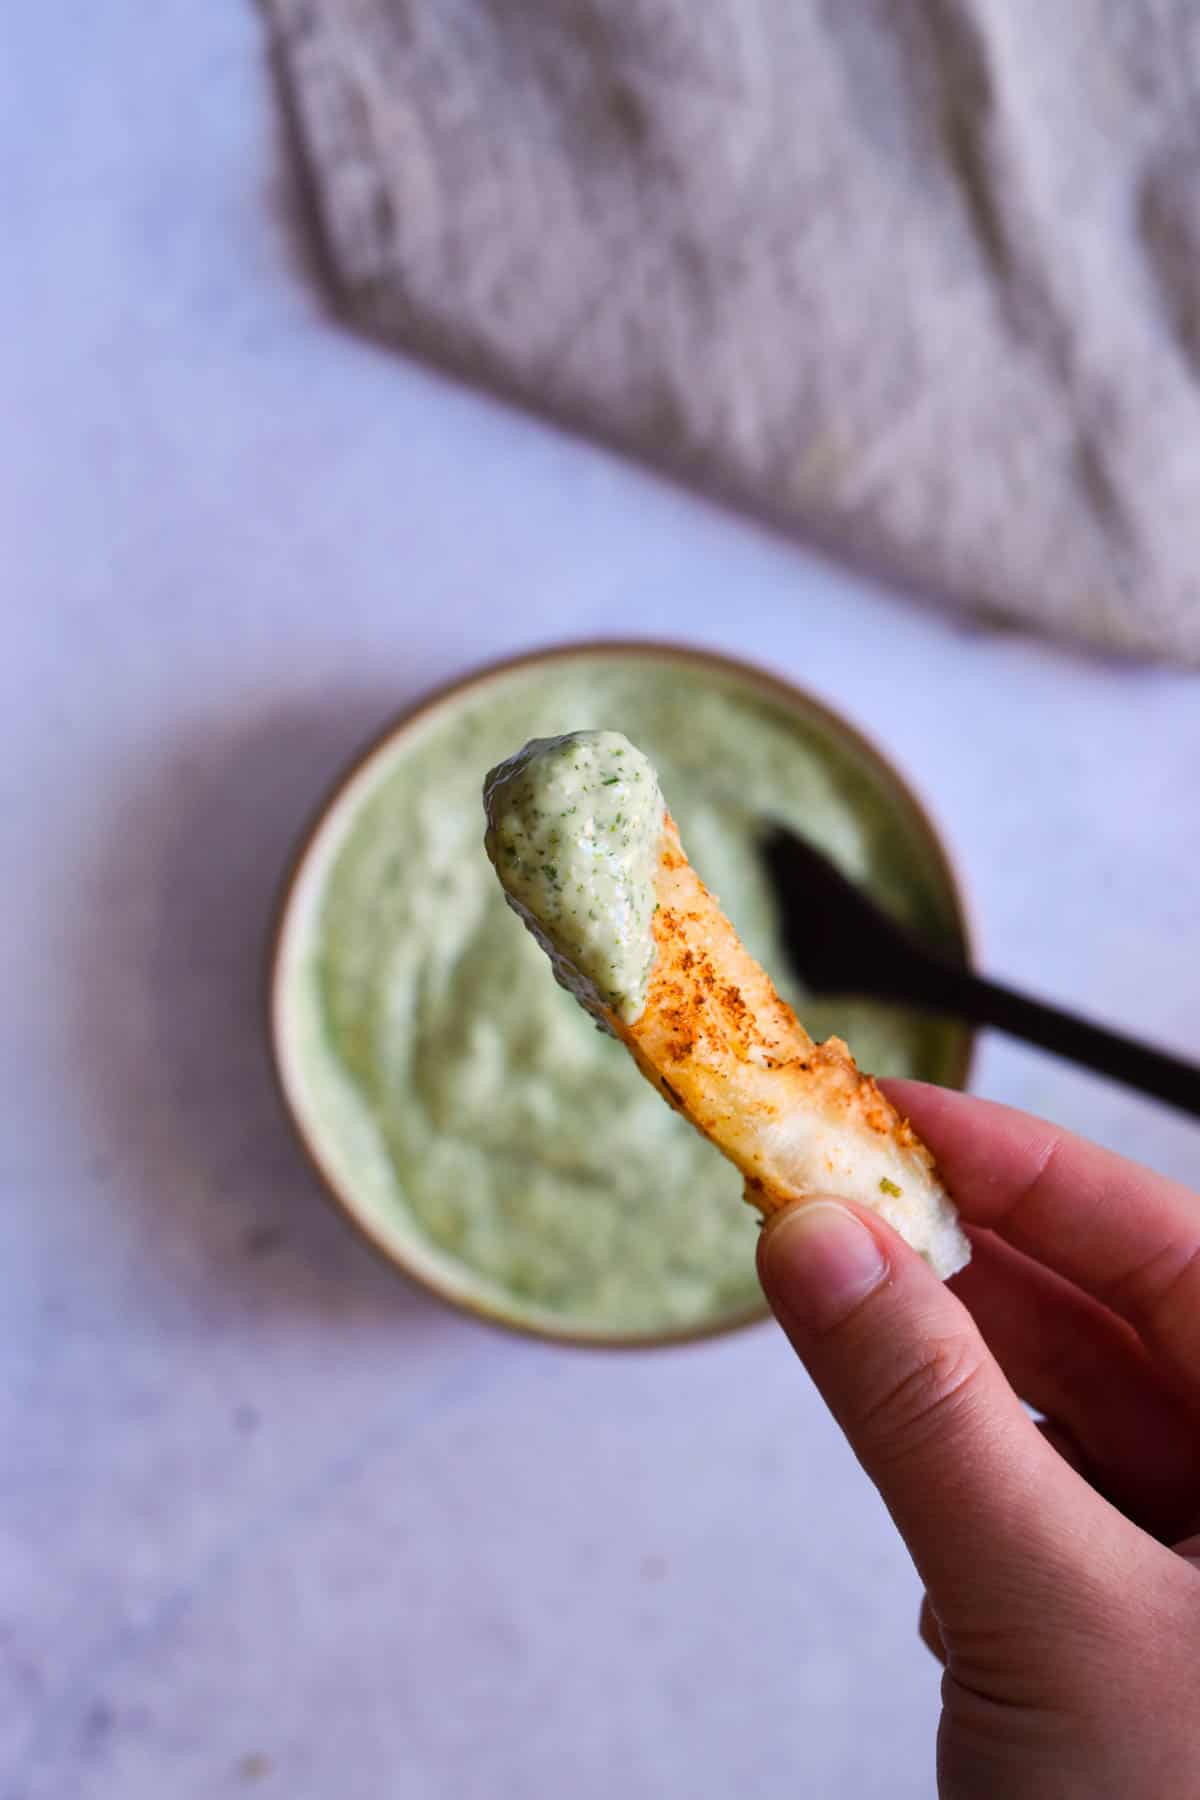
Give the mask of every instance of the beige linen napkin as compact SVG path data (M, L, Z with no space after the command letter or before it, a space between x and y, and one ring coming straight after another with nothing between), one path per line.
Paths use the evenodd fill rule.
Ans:
M932 589L959 607L1119 649L1200 661L1200 3L1196 0L266 0L334 267L349 313L367 328Z

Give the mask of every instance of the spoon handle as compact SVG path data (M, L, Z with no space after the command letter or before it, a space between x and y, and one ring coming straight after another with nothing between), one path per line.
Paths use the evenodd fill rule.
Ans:
M930 963L923 987L923 997L930 1005L976 1024L993 1027L1155 1097L1191 1115L1200 1117L1200 1067L1066 1012L1031 999L987 979L938 961Z

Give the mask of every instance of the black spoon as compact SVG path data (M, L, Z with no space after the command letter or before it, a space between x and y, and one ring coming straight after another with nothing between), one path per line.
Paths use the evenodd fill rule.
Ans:
M775 827L762 843L762 854L779 902L783 943L792 966L810 992L891 1000L997 1029L1140 1090L1190 1114L1200 1117L1200 1068L982 978L932 949L896 922L842 874L823 853L785 829Z

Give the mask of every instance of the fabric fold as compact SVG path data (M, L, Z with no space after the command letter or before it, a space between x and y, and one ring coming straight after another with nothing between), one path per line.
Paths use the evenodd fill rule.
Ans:
M265 0L310 168L327 246L348 316L371 331L918 585L974 616L1021 622L1114 651L1200 661L1200 10L1187 0L854 0L338 0Z

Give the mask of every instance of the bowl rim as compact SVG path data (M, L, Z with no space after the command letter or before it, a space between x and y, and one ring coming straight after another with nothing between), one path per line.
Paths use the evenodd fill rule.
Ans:
M326 1200L391 1271L461 1314L530 1339L578 1348L606 1350L680 1347L722 1337L765 1322L771 1312L765 1300L703 1324L634 1333L613 1332L528 1318L482 1295L469 1295L442 1284L433 1272L416 1266L371 1226L351 1192L329 1165L290 1088L287 1073L284 949L295 895L310 856L332 813L368 766L432 714L518 670L579 658L647 658L711 669L745 682L837 735L890 782L906 804L949 903L965 963L972 963L975 938L972 911L958 870L924 800L878 744L835 709L777 671L726 652L670 639L621 637L558 641L486 661L424 691L375 731L336 774L315 805L286 863L270 916L264 960L266 1031L273 1082L285 1116ZM964 1090L972 1071L978 1039L977 1028L965 1023L951 1067L951 1085Z

